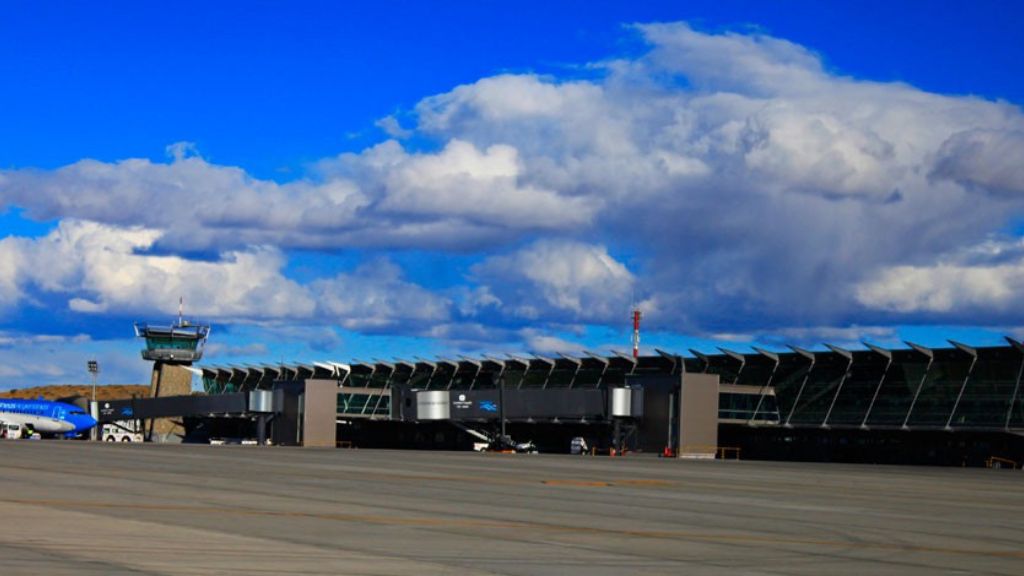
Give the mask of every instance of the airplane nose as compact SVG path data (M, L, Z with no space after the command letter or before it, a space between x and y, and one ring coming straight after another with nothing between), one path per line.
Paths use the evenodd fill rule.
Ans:
M84 415L79 417L76 428L79 431L85 431L90 429L97 425L97 420L89 415Z

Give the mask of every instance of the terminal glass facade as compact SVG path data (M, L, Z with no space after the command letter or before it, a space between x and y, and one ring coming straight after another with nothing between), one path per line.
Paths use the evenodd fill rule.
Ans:
M1021 378L1024 373L1024 347L1013 341L1008 346L973 348L961 345L938 349L919 348L844 350L834 347L812 350L699 353L687 357L666 353L634 359L625 355L564 357L463 358L364 363L267 366L247 368L204 368L203 384L208 394L270 388L275 381L302 378L335 379L339 385L338 413L347 417L386 418L390 415L390 388L400 385L425 390L468 390L494 388L500 383L511 389L601 389L624 385L627 375L671 375L683 372L716 374L720 376L719 421L813 429L830 428L936 430L1024 430L1024 400L1021 393Z

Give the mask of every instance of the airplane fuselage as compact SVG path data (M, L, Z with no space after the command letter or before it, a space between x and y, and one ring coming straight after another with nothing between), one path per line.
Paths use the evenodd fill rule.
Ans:
M96 420L79 407L70 404L40 400L0 399L0 421L29 427L38 432L48 434L81 434L96 425Z

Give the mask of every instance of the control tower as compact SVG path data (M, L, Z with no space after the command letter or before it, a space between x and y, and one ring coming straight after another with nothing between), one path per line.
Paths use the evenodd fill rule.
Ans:
M203 352L203 348L210 331L210 326L192 323L182 317L179 306L179 315L176 323L169 325L152 325L145 323L135 323L136 336L145 339L146 347L141 351L142 359L154 362L151 379L150 397L174 396L191 394L192 372L188 368L192 363L201 359ZM182 423L167 419L158 419L147 422L146 435L148 440L159 442L178 442L185 435Z

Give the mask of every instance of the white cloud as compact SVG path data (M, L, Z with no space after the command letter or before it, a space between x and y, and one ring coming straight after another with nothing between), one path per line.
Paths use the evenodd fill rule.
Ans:
M377 207L381 210L392 214L465 219L471 222L514 228L567 228L577 226L590 220L596 208L580 199L566 198L551 190L520 184L522 168L516 148L496 143L481 151L469 142L453 139L438 153L408 155L393 142L386 143L374 149L361 159L377 168L375 175L384 191Z
M505 311L520 317L539 320L556 321L563 318L613 321L618 316L625 318L628 313L635 279L628 269L609 255L605 247L569 241L541 240L510 254L488 258L473 268L472 273L494 298L493 302L501 302Z
M529 75L501 75L482 79L473 84L460 86L450 92L426 98L419 103L416 108L420 121L420 128L433 133L448 134L454 126L461 126L464 122L476 121L483 125L505 122L518 122L531 119L547 121L558 120L566 116L580 114L580 107L591 108L601 103L602 91L599 86L589 82L570 82L558 84Z
M181 141L168 145L165 149L165 154L176 161L180 161L190 156L198 156L199 154L197 146L194 142Z
M11 171L0 187L0 204L23 206L29 216L41 219L70 218L99 222L116 226L138 226L161 231L160 243L170 248L216 250L271 244L279 246L332 244L331 234L355 225L357 213L368 201L353 184L343 181L317 183L298 181L281 185L273 182L253 179L239 168L212 165L198 156L185 157L187 147L172 145L170 153L174 159L169 165L136 158L114 163L83 160L51 172Z
M399 140L408 138L412 136L413 132L402 127L397 118L393 116L387 116L376 121L375 125L391 138L399 139Z
M685 23L642 24L635 26L655 48L644 60L644 64L685 76L698 90L729 92L771 96L783 91L797 93L816 88L819 84L831 80L824 71L819 57L806 48L788 41L758 33L745 34L733 32L715 35L698 32Z
M219 321L262 320L286 320L313 323L337 323L351 329L380 329L385 327L407 331L429 322L448 318L450 302L401 277L401 271L387 260L374 261L348 273L302 286L284 276L285 256L275 248L257 248L225 253L215 261L190 260L183 257L145 254L160 233L142 228L123 229L89 222L65 221L45 237L34 239L11 237L0 240L0 262L14 261L12 288L6 292L9 306L17 303L19 295L30 289L66 297L69 309L82 313L174 314L179 296L184 298L190 315Z
M364 264L350 273L340 274L330 279L315 282L311 287L318 299L318 314L328 318L337 318L344 328L363 331L396 330L407 332L449 319L451 305L450 301L402 278L401 270L389 260L382 259Z
M579 343L573 342L545 333L527 329L520 332L520 336L524 342L526 349L538 354L554 354L579 355L584 353L585 347Z
M534 76L498 76L424 100L420 107L421 130L486 146L501 142L516 147L527 178L554 189L602 202L596 221L602 235L635 249L645 264L639 283L678 328L738 327L744 324L786 326L796 321L813 323L841 321L859 308L851 287L878 268L930 258L983 237L1024 210L1020 197L984 193L1012 189L1024 145L1015 136L1024 124L1018 108L975 98L934 95L906 85L862 81L827 73L815 53L786 41L756 34L703 34L683 24L637 27L653 47L645 57L608 64L608 76L598 81L559 82ZM985 134L985 145L958 146L963 134Z
M858 286L857 297L864 306L900 313L923 312L935 312L942 313L973 310L996 311L1011 311L1024 295L1024 261L1013 264L994 266L965 266L942 264L931 266L898 266L885 269L873 279Z
M780 346L787 344L801 345L810 348L819 347L825 343L845 347L849 349L863 349L863 341L886 345L899 345L899 336L896 328L885 326L854 325L847 326L805 326L774 329L771 333L761 334L748 340L767 342Z
M34 334L26 331L10 332L0 331L0 390L15 388L20 389L47 384L87 384L92 380L86 369L86 359L96 359L100 364L99 384L115 383L148 384L149 364L140 361L138 354L139 342L134 337L115 340L97 340L85 334L66 335L42 333ZM131 329L129 324L124 331L126 335L131 334Z
M1009 322L1019 322L1024 315L1017 311L1017 304L1024 295L1024 239L991 237L977 244L964 246L920 264L898 265L880 268L855 287L856 300L867 309L879 310L905 317L910 316L938 317L999 327Z
M0 310L10 307L23 298L21 282L19 277L23 262L21 253L17 246L17 241L10 238L0 239Z
M257 342L239 345L224 344L216 342L212 342L204 346L204 358L209 361L221 357L244 357L248 356L267 357L270 353L270 348L265 344L261 342Z
M934 178L951 180L970 188L975 188L999 194L1018 195L1024 194L1024 130L985 130L977 129L956 133L944 142L938 152L936 161L931 173Z
M529 74L506 74L485 78L424 99L415 108L417 142L432 138L437 147L418 149L392 141L321 162L314 178L282 184L252 178L241 169L210 164L185 143L170 147L170 164L136 160L108 163L85 160L54 171L11 170L0 174L0 206L19 205L36 219L76 218L160 233L123 241L172 251L197 249L224 255L208 273L223 283L252 272L263 283L293 290L281 271L281 252L294 248L406 248L498 253L538 240L519 252L489 258L472 272L478 285L465 288L483 299L462 301L462 311L498 310L503 317L618 323L635 288L651 306L650 326L703 332L746 332L769 327L850 325L863 313L954 314L960 305L1003 311L1020 273L1015 262L949 263L942 260L959 246L975 246L1023 215L1024 113L1009 103L929 93L905 84L861 80L831 72L811 49L759 33L708 34L679 23L635 26L650 50L637 57L593 65L591 78L566 81ZM407 294L404 280L340 275L334 292L321 287L299 297L247 292L235 302L225 293L225 308L239 314L263 305L269 314L296 315L315 308L353 326L395 327L407 316L417 325L445 319L452 312L446 298L425 292L427 312L376 296L378 289ZM143 299L112 266L113 286L60 261L54 277L32 280L66 289L76 277L92 295L74 295L76 308L97 310ZM26 283L8 273L26 268L17 241L0 247L0 305L24 299ZM628 271L598 246L635 255ZM173 261L145 260L145 269L169 276ZM379 125L397 138L407 131L392 117ZM116 251L102 262L135 261Z
M87 343L91 340L90 336L86 334L69 335L44 334L33 334L17 333L5 331L0 331L0 347L8 347L32 345L52 345L69 343L80 344Z
M5 379L11 379L16 378L25 379L31 382L40 377L49 378L60 377L66 375L66 371L59 365L52 362L30 363L29 364L21 363L8 365L6 364L0 365L0 378Z
M68 305L71 310L88 313L107 312L173 312L180 296L188 300L191 313L207 317L288 317L310 315L315 304L299 285L281 276L283 257L276 249L256 248L243 252L229 252L216 262L191 261L177 256L144 255L138 252L150 248L161 233L143 228L119 228L93 223L67 220L63 222L51 233L41 239L9 238L0 241L0 253L7 251L17 254L21 264L13 274L21 288L31 284L44 292L69 295Z

